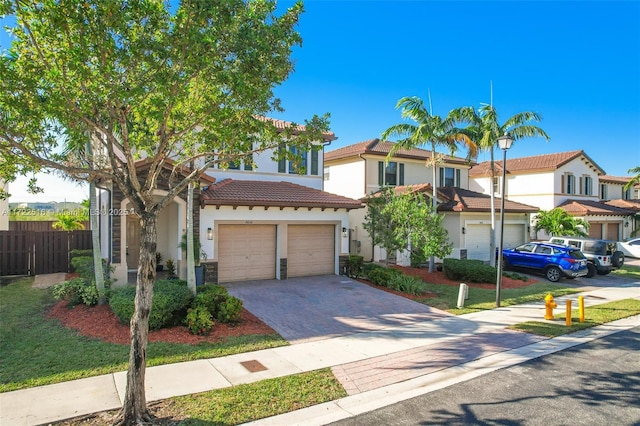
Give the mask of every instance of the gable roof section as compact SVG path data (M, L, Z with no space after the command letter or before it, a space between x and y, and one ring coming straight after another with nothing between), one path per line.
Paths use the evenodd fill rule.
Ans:
M290 127L294 124L292 122L260 116L258 116L257 119L266 122L272 122L278 130L280 132ZM324 141L330 142L338 139L333 132L323 132ZM294 134L300 132L304 132L307 128L303 125L296 125L294 129Z
M634 214L634 211L606 204L602 202L594 201L569 199L558 206L573 216L588 216L592 215L615 216L625 216Z
M363 207L360 201L322 191L304 186L282 181L278 182L225 179L202 190L200 199L203 205L226 206L245 206L282 207L335 208L355 209Z
M625 177L606 175L602 176L599 176L599 179L600 183L606 183L624 185L631 181L632 177L631 176ZM636 184L632 187L640 190L640 184Z
M437 210L440 212L491 212L491 199L490 195L480 193L456 187L442 187L437 189L438 197L440 201ZM400 186L393 187L395 195L404 194L410 192L415 194L420 193L430 196L432 192L431 184L423 184ZM535 213L539 211L539 208L505 199L505 212L514 213ZM500 210L500 198L496 197L494 201L496 211ZM368 197L375 197L381 193L377 192Z
M594 169L599 176L605 175L604 170L597 165L583 150L573 151L509 159L507 159L506 165L506 172L512 174L527 173L547 171L553 171L575 159L582 157L584 161ZM469 172L469 177L479 177L490 176L490 161L485 161L471 168ZM502 161L494 161L496 172L502 172Z
M386 157L395 145L395 142L385 141L384 142L377 138L350 145L330 151L324 153L324 159L325 163L329 161L354 157L365 154L381 156ZM422 160L427 160L432 158L431 151L419 148L401 149L395 154L394 158L402 158ZM445 162L455 164L471 164L466 159L458 157L443 155Z
M176 164L173 160L166 158L162 168L167 171L173 173L174 171L183 177L185 177L191 172L190 168L185 166L179 168L175 168ZM144 171L148 170L153 162L153 158L148 157L143 159L142 159L135 162L135 166L137 171ZM199 176L199 182L203 184L213 184L216 180L215 178L205 173Z

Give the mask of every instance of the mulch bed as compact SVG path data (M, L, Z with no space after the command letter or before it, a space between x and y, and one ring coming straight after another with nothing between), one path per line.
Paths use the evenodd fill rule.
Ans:
M58 319L64 326L78 331L81 335L95 338L108 342L118 344L130 344L130 333L129 326L121 324L109 306L105 305L91 307L84 305L78 305L68 309L66 301L60 301L51 308L47 315L50 318ZM243 308L239 322L235 324L227 324L217 323L207 336L192 335L185 326L178 326L150 331L148 341L187 344L197 344L203 342L219 342L230 336L254 335L263 334L275 334L274 330L245 309Z
M405 274L417 277L428 283L449 285L452 286L459 286L461 282L448 279L443 271L435 271L431 273L428 272L428 268L414 268L410 267L392 266L395 268L400 270ZM518 280L503 276L501 288L519 288L531 285L537 282L537 280L530 278L526 281ZM466 282L467 285L474 288L491 289L495 289L496 285L494 284L472 283Z

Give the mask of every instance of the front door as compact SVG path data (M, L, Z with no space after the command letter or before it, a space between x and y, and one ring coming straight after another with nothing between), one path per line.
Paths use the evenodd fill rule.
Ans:
M126 233L127 243L126 254L127 268L130 270L138 268L140 245L140 219L134 215L129 215L127 218L127 228Z

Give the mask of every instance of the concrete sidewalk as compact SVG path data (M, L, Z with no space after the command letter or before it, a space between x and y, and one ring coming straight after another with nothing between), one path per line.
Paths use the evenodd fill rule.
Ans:
M508 325L530 320L541 320L545 309L541 302L458 316L450 316L439 319L323 340L229 356L146 368L146 395L149 402L175 396L195 393L328 367L332 367L334 372L351 396L339 400L256 422L260 424L323 424L414 396L422 392L439 388L597 338L604 335L640 325L640 315L555 339L546 339L504 329ZM39 425L101 411L121 408L126 384L126 372L106 375L0 394L0 425ZM624 288L608 287L584 293L586 307L627 298L640 298L640 288L636 285ZM564 298L558 298L558 307L564 307Z

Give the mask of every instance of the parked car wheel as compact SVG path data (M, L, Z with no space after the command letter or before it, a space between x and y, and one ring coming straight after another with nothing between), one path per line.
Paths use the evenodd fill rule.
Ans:
M546 269L545 274L547 279L552 282L558 282L562 277L562 272L558 267L554 266L551 266Z
M588 270L588 274L586 276L587 278L591 278L595 276L597 273L597 269L595 265L591 263L588 263L587 266Z
M619 268L623 266L625 260L624 255L622 251L617 251L613 254L611 262L613 266Z
M607 275L612 271L610 270L604 270L600 271L599 269L598 274L601 275Z
M507 270L509 267L510 266L509 263L506 258L503 257L502 260L502 270Z

